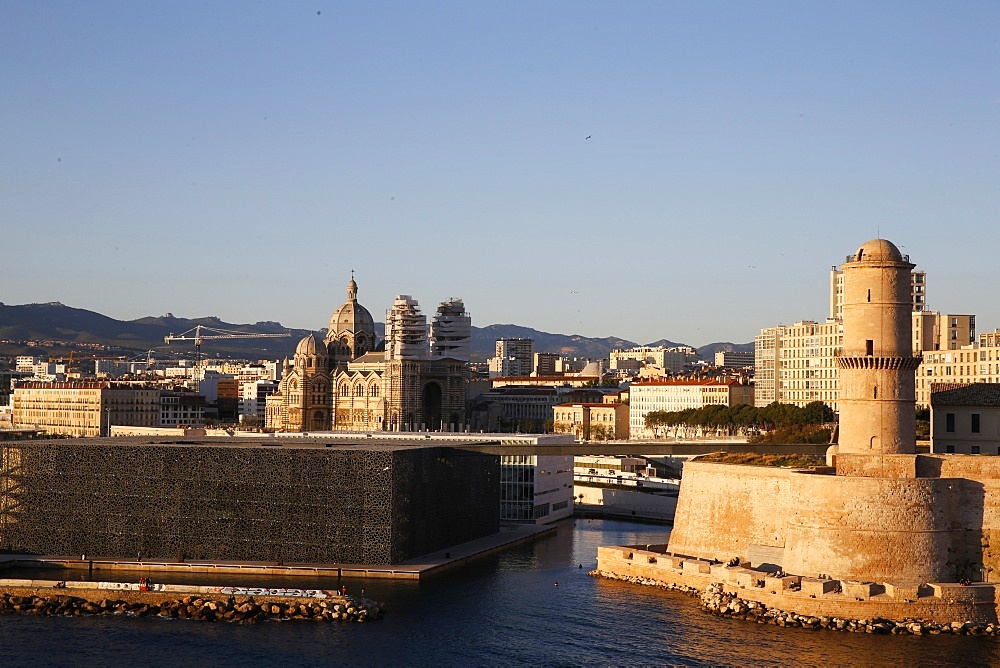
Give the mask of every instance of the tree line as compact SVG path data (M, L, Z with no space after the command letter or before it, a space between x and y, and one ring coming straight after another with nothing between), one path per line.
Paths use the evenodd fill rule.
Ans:
M765 442L769 440L764 433L783 434L783 438L806 439L810 442L822 442L816 439L829 438L830 431L821 426L835 421L835 413L824 402L816 401L803 407L775 402L763 407L756 407L743 404L734 406L710 405L699 408L679 411L651 411L645 417L645 426L659 436L661 430L677 430L681 428L700 428L726 432L730 436L740 434L746 435L754 442Z

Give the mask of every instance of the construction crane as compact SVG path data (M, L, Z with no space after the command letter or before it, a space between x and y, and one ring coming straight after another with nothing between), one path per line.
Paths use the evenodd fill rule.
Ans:
M145 361L146 366L145 371L146 373L150 373L156 361L154 357L157 351L153 349L149 349L145 355L140 355L131 359L125 358L120 359L130 366L132 363Z
M62 357L49 357L49 363L65 363L65 374L67 378L71 377L75 356L75 351L71 351L68 358Z
M195 364L194 373L197 377L201 356L201 346L207 340L241 339L276 338L286 338L291 336L291 332L272 334L268 334L245 332L212 328L207 326L197 325L196 327L178 335L170 334L164 337L164 343L169 344L176 341L193 341L195 345ZM210 333L204 335L203 331Z

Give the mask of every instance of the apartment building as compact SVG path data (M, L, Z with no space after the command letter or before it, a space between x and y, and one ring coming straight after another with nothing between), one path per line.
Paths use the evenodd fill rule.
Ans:
M35 428L49 433L78 437L98 436L108 434L110 424L155 427L161 425L161 390L157 388L112 385L108 382L94 381L59 382L22 381L15 387L12 397L12 417L15 428Z
M942 383L959 384L969 384L978 383L995 384L1000 383L1000 329L993 332L980 334L976 342L953 349L941 349L923 353L922 361L916 376L916 402L918 407L928 407L932 405L933 385Z
M645 427L645 418L648 413L658 411L673 412L690 409L696 409L711 405L737 406L741 404L754 405L753 386L736 380L722 381L710 379L666 379L637 382L630 385L629 406L629 432L632 439L655 438L654 431Z
M806 320L787 326L764 328L755 339L755 405L762 406L775 402L792 404L802 407L813 401L824 401L834 412L838 410L839 384L839 368L836 364L842 344L843 272L835 265L830 272L830 317L823 323ZM927 310L927 277L924 271L912 271L911 283L913 354L924 358L924 365L918 370L916 388L917 406L928 406L930 399L930 383L960 378L966 381L970 376L972 352L957 352L976 341L975 316L970 314L950 314Z
M752 368L755 363L755 351L720 351L715 353L714 360L715 367L730 369Z
M786 403L803 406L814 401L823 401L837 411L838 375L836 359L840 354L843 341L842 321L829 319L825 322L801 321L789 326L765 327L755 339L754 405L765 406L774 402Z
M967 314L943 314L939 312L929 311L918 312L914 311L912 315L913 343L913 350L915 355L928 351L954 350L976 342L976 329L975 316Z
M275 380L258 380L241 383L240 387L239 410L240 419L244 421L245 417L255 417L260 425L264 425L266 417L266 398L276 393L279 387L279 382Z
M533 358L533 368L532 375L541 376L551 376L556 375L556 366L561 356L557 353L549 353L535 352Z
M160 419L159 426L164 427L183 427L200 426L204 424L205 396L188 391L160 391Z
M43 358L39 356L17 356L15 359L15 370L19 372L24 372L33 373L35 366L43 362Z
M1000 328L992 332L980 334L978 338L978 354L979 360L977 381L988 383L1000 383Z
M488 360L490 377L528 376L533 372L534 354L534 341L529 338L502 338L496 341L495 356Z
M843 273L838 266L832 266L830 276L830 307L829 318L839 320L843 318ZM927 277L925 271L915 270L911 272L911 295L913 312L921 312L927 309L926 290Z
M686 365L690 364L697 360L697 352L692 348L688 346L666 347L662 346L650 347L645 346L628 349L616 349L611 352L609 368L613 370L623 369L636 370L641 366L657 367L668 373L681 373ZM633 363L639 362L638 367Z
M630 407L626 404L606 403L565 403L557 405L553 408L553 431L557 433L572 434L577 440L625 440L629 438L630 429L629 416Z
M931 393L931 452L949 454L1000 455L1000 383L960 383L934 383Z

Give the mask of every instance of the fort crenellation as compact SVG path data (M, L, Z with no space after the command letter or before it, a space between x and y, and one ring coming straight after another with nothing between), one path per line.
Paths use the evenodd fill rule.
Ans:
M843 265L843 353L837 360L841 381L839 443L829 449L825 470L799 470L694 462L685 466L670 543L659 553L635 558L636 551L602 547L597 571L611 577L646 577L703 589L711 583L779 609L815 614L869 617L875 614L893 618L920 617L941 622L964 618L996 623L998 606L993 581L1000 570L1000 533L1000 460L972 455L917 455L915 444L915 372L921 359L912 355L910 276L914 266L891 242L879 238L863 244ZM793 579L774 580L764 574L780 570ZM717 566L739 560L740 570ZM854 610L863 601L867 612Z

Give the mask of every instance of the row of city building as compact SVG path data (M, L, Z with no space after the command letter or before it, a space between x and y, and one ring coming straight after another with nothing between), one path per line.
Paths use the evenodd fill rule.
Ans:
M836 411L840 392L837 359L843 347L843 272L834 266L830 274L830 293L829 314L824 322L808 320L762 329L755 339L754 375L756 405L762 406L774 402L787 403L802 406L814 401L822 401ZM976 337L976 316L969 314L954 314L928 310L926 272L914 270L911 275L912 354L923 359L916 378L916 401L918 408L931 406L931 385L944 382L1000 382L1000 331Z
M347 287L347 301L334 311L324 334L310 334L299 341L292 359L254 364L207 362L194 376L205 407L194 419L241 418L269 431L419 431L558 432L589 440L654 438L656 434L644 425L648 412L696 409L708 405L766 405L776 401L801 406L820 400L836 410L839 393L837 360L842 348L842 273L834 267L830 280L830 315L825 323L807 321L763 329L756 339L752 366L748 353L719 352L714 377L697 377L696 352L688 347L649 346L611 352L606 372L601 361L568 360L554 353L535 352L531 338L499 339L487 378L470 375L471 321L460 298L442 302L429 326L414 298L400 294L386 316L386 340L378 340L372 316L357 300L357 284L352 277ZM923 360L917 375L917 406L930 407L932 387L941 383L1000 383L1000 331L976 336L974 316L927 311L925 273L911 273L913 352ZM97 435L109 425L88 417L69 417L73 409L58 405L73 386L57 383L50 387L49 409L42 409L44 387L34 382L23 385L23 400L14 402L14 424L56 430L74 426L71 435ZM36 357L17 358L17 372L40 378L53 369ZM164 382L185 379L189 365L161 366ZM147 425L148 417L129 418L118 411L112 424ZM110 383L106 387L124 393L125 385ZM628 380L619 384L619 372L629 373ZM98 412L109 417L107 406L101 403ZM612 387L602 387L612 373ZM28 391L34 394L28 411Z
M584 375L609 375L622 382L630 382L637 379L663 378L680 375L692 375L709 368L728 369L752 369L754 364L754 351L720 351L715 354L714 366L699 357L698 351L689 346L641 346L625 349L616 349L611 352L607 361L575 358L568 358L558 353L535 351L533 338L513 337L496 340L496 355L487 361L489 378L506 377L515 378Z
M615 380L610 388L601 386L606 377L602 361L569 360L552 353L535 353L531 339L501 339L497 343L491 378L474 379L467 370L471 349L471 320L459 298L442 302L429 326L415 298L400 294L387 314L385 341L379 341L370 312L357 301L358 284L352 278L347 287L347 301L333 312L324 335L310 333L297 344L294 356L279 363L244 364L214 361L195 368L188 364L159 365L160 383L183 382L200 394L200 410L188 410L185 422L152 419L153 409L145 405L158 391L166 397L178 394L174 387L155 389L149 373L134 381L106 381L102 383L40 382L48 372L65 373L68 369L41 369L44 360L26 357L17 359L18 373L32 372L35 379L14 389L11 412L13 425L75 436L92 436L107 433L111 425L143 427L185 425L240 415L252 425L276 432L339 431L413 431L558 432L584 439L627 439L653 436L644 426L645 413L652 410L680 410L712 403L743 403L751 401L748 382L673 379L668 376L688 370L697 355L691 347L644 347L612 352L609 369L634 374L630 390L623 395ZM130 416L121 397L130 390L137 395L129 404L145 407ZM126 369L105 364L94 372L113 375ZM86 399L70 399L76 391ZM747 362L730 358L729 365Z

